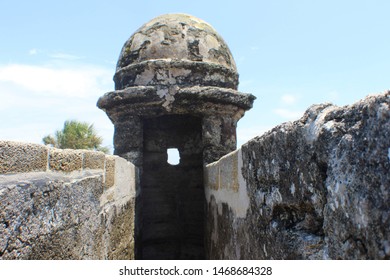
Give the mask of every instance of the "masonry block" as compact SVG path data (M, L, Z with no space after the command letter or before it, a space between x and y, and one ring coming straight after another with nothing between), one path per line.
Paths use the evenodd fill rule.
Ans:
M237 150L223 157L216 162L207 165L204 170L205 173L204 178L205 186L210 189L215 190L227 190L235 192L238 192L239 187L238 172L238 155L239 151Z
M238 151L235 151L223 157L219 160L219 170L220 188L230 190L236 192L237 192L239 187L238 182Z
M70 172L82 169L83 155L83 150L60 149L52 148L49 152L49 169L53 171Z
M215 163L208 164L204 169L204 179L205 187L210 189L217 190L219 189L219 183L220 185L219 178L219 166L218 162L213 162Z
M83 153L84 157L83 164L83 169L104 169L105 159L105 154L102 152L92 151L88 150L84 150Z
M105 164L105 187L106 189L114 186L115 182L115 161L116 157L114 156L106 156L105 159L106 159Z
M46 171L47 169L48 152L48 148L42 145L9 141L0 141L0 174L29 172Z

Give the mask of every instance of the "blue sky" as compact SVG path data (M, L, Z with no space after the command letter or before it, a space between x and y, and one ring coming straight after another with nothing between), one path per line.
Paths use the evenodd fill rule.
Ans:
M0 0L0 139L40 143L43 136L61 128L65 120L72 119L93 123L104 139L104 145L112 147L113 126L103 111L96 108L96 101L100 96L114 88L112 80L120 50L130 35L144 23L161 14L181 12L194 15L210 23L222 36L228 44L235 59L240 76L239 90L257 95L253 109L247 113L238 125L239 145L280 123L298 119L311 104L329 102L340 106L353 103L369 94L379 93L390 89L390 1L383 0L351 1L334 0L320 1L287 0L225 1L85 1L81 0L53 1L10 1Z

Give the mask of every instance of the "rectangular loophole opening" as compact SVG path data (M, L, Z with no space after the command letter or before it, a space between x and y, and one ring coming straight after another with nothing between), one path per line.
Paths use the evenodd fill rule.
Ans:
M168 164L175 166L180 164L180 154L178 149L176 148L168 148L167 151L167 160Z

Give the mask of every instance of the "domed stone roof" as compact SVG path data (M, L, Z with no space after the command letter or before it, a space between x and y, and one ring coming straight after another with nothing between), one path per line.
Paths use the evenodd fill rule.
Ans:
M223 116L236 122L252 107L255 96L237 91L238 83L238 75L233 57L227 45L218 33L209 24L198 18L184 14L168 14L154 18L136 31L125 43L120 53L114 78L115 90L104 94L98 101L97 105L106 112L113 123L140 117L155 117L167 114L205 116Z
M237 89L238 77L236 66L232 55L227 45L222 38L211 25L200 19L186 14L169 14L155 17L136 31L125 43L120 54L114 79L117 89L123 89L130 86L160 85L175 84L181 87L190 86L216 86ZM165 72L170 69L170 73Z

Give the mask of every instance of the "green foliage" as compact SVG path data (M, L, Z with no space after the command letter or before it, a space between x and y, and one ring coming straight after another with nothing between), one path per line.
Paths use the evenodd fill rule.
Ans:
M54 136L50 135L45 136L42 140L45 145L50 145L57 148L66 149L85 149L101 151L105 153L109 153L109 148L101 146L102 138L98 136L96 131L92 124L89 124L85 122L79 122L75 120L68 120L64 122L64 126L62 130L57 130L54 134Z

